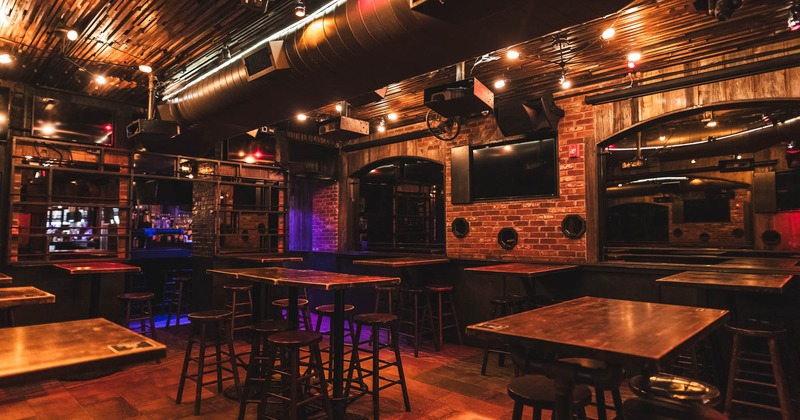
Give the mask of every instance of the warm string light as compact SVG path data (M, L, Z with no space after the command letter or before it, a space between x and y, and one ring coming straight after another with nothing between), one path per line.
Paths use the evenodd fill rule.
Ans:
M381 133L385 132L386 130L385 122L383 118L382 117L377 128L377 131Z

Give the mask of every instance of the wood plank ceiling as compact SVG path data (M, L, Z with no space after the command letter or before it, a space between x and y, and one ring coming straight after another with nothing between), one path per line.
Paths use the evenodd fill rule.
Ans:
M6 52L14 56L13 64L0 69L0 79L84 93L145 106L148 77L135 69L140 64L152 65L160 81L190 77L220 63L225 44L233 55L262 37L295 21L292 0L272 0L267 14L246 8L235 0L0 0L0 53ZM509 80L507 88L495 91L499 101L521 100L544 91L557 91L562 61L574 88L602 83L624 88L633 82L625 66L627 53L636 50L642 53L641 71L655 71L699 60L717 62L723 56L746 48L763 46L765 50L778 50L787 46L789 52L797 51L798 43L793 41L800 33L788 31L787 20L793 0L745 0L727 21L722 22L696 8L691 0L636 0L620 13L515 46L521 54L520 59L511 61L501 57L504 51L491 53L497 60L475 64L467 62L467 71L489 85L499 76ZM388 127L422 121L427 110L421 102L424 88L455 80L454 66L391 84L385 100L353 109L352 116L376 123L390 112L398 113L400 118ZM617 35L610 41L600 41L600 32L613 24ZM69 28L79 29L80 37L76 42L66 41L65 30ZM311 111L312 116L334 115L332 105ZM324 4L327 0L306 0L309 12ZM93 73L107 76L108 84L101 86L93 81Z

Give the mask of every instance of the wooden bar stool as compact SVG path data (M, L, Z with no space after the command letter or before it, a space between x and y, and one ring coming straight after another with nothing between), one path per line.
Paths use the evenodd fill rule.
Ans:
M618 377L602 375L592 375L596 379L594 384L596 405L598 414L598 420L607 420L605 397L605 391L610 391L613 399L614 409L618 417L623 411L623 403L620 392L620 387L622 380L622 376ZM597 372L608 371L605 362L599 360L584 358L565 358L558 361L575 364L587 369Z
M156 339L156 331L152 306L152 300L155 294L148 292L144 293L136 292L131 293L118 294L117 299L125 306L125 313L122 325L126 328L130 328L131 322L139 321L139 330L142 335L149 333L154 340Z
M418 357L419 344L423 334L430 333L434 340L435 351L439 351L438 342L435 338L435 328L431 314L430 302L426 298L424 289L416 288L401 288L400 295L399 326L409 328L410 332L399 331L397 336L405 336L411 338L414 342L414 358ZM428 326L423 326L426 321L430 321Z
M313 331L309 306L309 301L307 297L307 293L304 288L302 295L298 297L297 304L299 313L299 317L302 321L305 331ZM279 308L284 319L288 319L289 298L285 298L272 301L272 305Z
M330 329L326 331L321 331L323 318L327 317L330 320L332 320L334 311L334 305L331 304L317 306L314 310L317 315L317 320L315 328L315 331L320 333L324 336L328 336L330 341L332 337ZM347 332L350 336L351 343L356 343L353 315L354 305L346 304L344 306L345 318L347 321ZM333 343L329 342L329 345L325 348L320 349L323 351L327 351L329 356L328 360L322 364L328 367L328 374L331 378L333 373L332 371L333 347Z
M265 407L266 401L261 399L263 393L258 391L259 399L252 399L254 384L259 384L261 388L266 387L269 379L266 374L270 352L268 341L269 336L279 332L287 331L291 328L287 320L266 320L257 322L249 327L251 331L252 335L250 358L248 365L247 374L242 392L240 396L240 408L238 416L240 420L244 418L247 404L252 403L259 403L258 416L262 417Z
M219 394L223 392L223 381L233 379L237 390L240 384L235 358L232 336L227 329L230 324L231 312L227 310L211 310L190 313L188 317L192 325L192 332L187 344L176 401L180 405L186 379L196 381L196 387L194 407L194 414L199 416L200 410L202 387L216 382ZM206 358L215 358L211 363L215 369L210 372L216 372L216 379L209 382L203 382L203 377L206 372ZM194 375L188 373L189 362L197 362L197 371ZM199 344L197 356L193 356L192 351L195 343ZM212 354L207 354L205 349L209 346L213 346L215 350ZM223 372L231 373L232 377L223 377ZM224 342L227 346L227 351L221 350ZM225 366L228 363L230 367Z
M556 391L554 381L542 375L526 375L512 379L507 389L508 394L514 401L512 420L521 420L524 406L530 406L534 408L533 420L542 420L542 410L554 411L556 403ZM572 409L577 415L578 419L586 419L585 408L591 400L591 391L586 385L575 385L572 394Z
M170 327L171 321L171 317L175 315L175 326L180 325L180 321L181 313L189 312L189 300L187 294L191 285L191 272L173 272L168 273L164 285L164 297L162 303L162 307L167 316L166 321L166 328Z
M233 284L227 284L222 287L227 291L228 298L228 302L225 307L231 311L231 323L230 330L232 334L236 334L237 331L248 330L253 321L252 284L248 283L235 283Z
M324 373L319 345L323 337L319 332L294 330L276 333L268 336L268 344L277 351L269 352L266 378L270 380L262 388L262 403L266 404L269 397L274 397L288 405L287 409L290 420L296 420L300 415L299 410L305 408L310 403L321 399L323 403L322 409L329 419L333 417L328 392L328 386ZM302 362L299 355L301 347L308 347L310 354L307 364ZM276 368L275 363L278 354L282 355L287 365ZM280 388L272 392L270 386L274 381ZM301 376L300 370L301 366L306 368ZM280 379L276 381L273 375L279 375Z
M357 326L356 333L357 340L354 344L347 376L345 395L348 395L353 378L353 373L357 371L359 375L359 382L363 382L364 378L372 377L371 389L363 389L364 394L372 394L373 402L373 419L379 419L380 413L380 406L379 391L400 384L404 399L405 411L410 412L410 403L400 354L398 336L398 316L391 314L381 313L359 314L354 318ZM395 380L381 376L379 371L393 366L397 368L399 379ZM392 362L380 359L380 349L391 348L396 359ZM388 344L380 343L379 332L381 328L388 329L391 339ZM360 338L363 325L371 329L371 337L363 342ZM361 363L371 361L371 369L362 368ZM368 353L367 357L360 358L360 352ZM365 344L370 345L369 347L360 347ZM381 386L381 379L385 381Z
M435 324L436 337L439 349L443 348L443 334L445 329L455 329L459 345L463 344L454 302L453 289L453 285L429 285L424 288L428 291L426 296L428 300L427 306L431 308L430 299L432 294L436 294L436 302L435 309L431 315L435 319L434 326ZM450 317L452 322L448 324L445 321L445 317ZM444 307L446 303L449 308L450 312L445 312Z
M734 405L743 406L780 413L783 419L794 419L793 409L779 348L778 341L786 335L787 330L780 326L763 322L750 320L748 321L730 322L726 324L726 328L733 333L733 347L731 359L725 405L725 412L730 416ZM768 354L761 355L745 351L745 340L750 341L752 345L766 342ZM777 398L777 406L771 401L769 397ZM768 382L766 378L771 375L774 382ZM766 372L762 373L757 372L759 367ZM771 396L773 392L777 395Z
M492 308L491 319L493 319L514 314L525 307L527 300L526 296L515 295L495 297L490 300ZM511 354L504 348L492 348L490 344L487 344L484 351L481 370L481 375L485 376L490 353L498 353L498 365L502 367L505 361L505 356Z
M397 301L396 297L400 291L400 287L396 285L390 285L386 286L375 286L376 294L374 312L377 313L381 312L393 314L396 312L396 305ZM381 304L384 304L386 307L384 311L381 310ZM385 300L381 298L385 296Z

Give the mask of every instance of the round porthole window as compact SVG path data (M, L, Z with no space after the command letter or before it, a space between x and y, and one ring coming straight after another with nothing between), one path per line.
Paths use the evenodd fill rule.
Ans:
M761 236L763 242L767 245L778 245L781 241L781 234L774 230L770 229L763 232Z
M514 248L518 242L518 232L513 228L507 227L501 229L498 233L498 244L504 249L509 250Z
M561 229L565 237L572 239L579 239L585 234L586 230L586 222L582 216L575 214L571 214L564 217L561 224Z
M455 218L451 224L451 230L453 234L456 238L462 238L466 237L469 232L469 222L464 218Z

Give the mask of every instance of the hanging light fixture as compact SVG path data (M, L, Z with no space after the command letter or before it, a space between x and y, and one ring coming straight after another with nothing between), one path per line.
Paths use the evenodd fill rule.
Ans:
M295 0L294 12L297 17L304 17L306 13L306 8L305 4L303 0Z
M561 74L559 82L560 86L561 84L562 89L569 89L571 86L571 82L567 77L566 66L566 62L562 61L559 65L561 66Z

